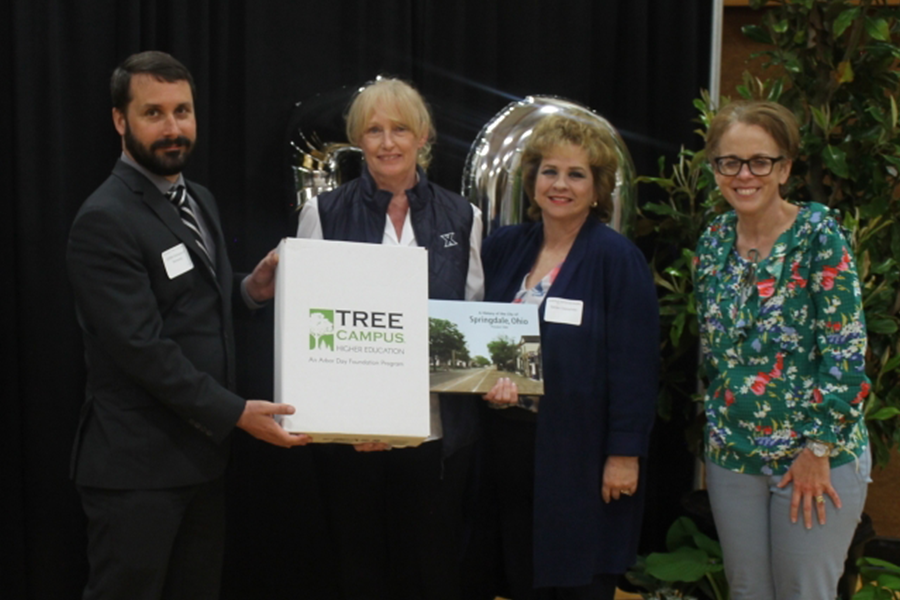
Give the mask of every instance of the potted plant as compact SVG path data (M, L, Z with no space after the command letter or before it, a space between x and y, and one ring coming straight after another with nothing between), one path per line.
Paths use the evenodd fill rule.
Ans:
M689 517L680 517L669 529L666 540L668 553L652 553L645 557L639 557L638 562L625 574L629 582L641 589L642 597L659 600L701 598L712 600L726 600L729 596L728 587L723 570L721 545L701 532Z
M865 557L858 561L862 583L859 590L853 597L853 600L894 600L900 597L900 567L889 562L875 558Z

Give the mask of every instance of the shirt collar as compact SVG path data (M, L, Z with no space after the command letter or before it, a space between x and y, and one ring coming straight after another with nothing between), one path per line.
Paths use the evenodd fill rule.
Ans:
M367 167L364 162L360 178L364 201L379 214L385 212L392 198L391 192L379 189ZM417 165L416 170L416 182L412 188L405 191L412 211L418 211L426 206L431 196L427 177L422 167Z
M767 258L762 261L762 271L758 279L772 279L776 287L790 272L790 266L785 270L785 260L789 253L800 247L804 247L810 243L809 230L827 215L829 209L819 203L798 203L799 210L794 222L783 237L779 237ZM714 256L709 269L698 275L702 276L708 273L722 272L733 250L736 239L736 229L737 217L733 210L719 217L709 230L714 240Z
M179 185L185 185L185 180L180 172L178 178L174 183L164 177L151 172L135 161L123 151L121 155L120 159L143 175L152 183L156 186L160 193L164 195L172 188Z

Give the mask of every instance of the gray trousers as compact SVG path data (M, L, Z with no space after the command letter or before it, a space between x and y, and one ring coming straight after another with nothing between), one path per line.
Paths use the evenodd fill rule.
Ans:
M813 506L813 528L806 530L801 506L797 524L790 521L790 504L794 486L777 489L782 476L749 475L737 473L707 462L707 485L716 528L723 550L725 571L731 593L730 600L834 600L848 550L864 507L871 468L871 458L868 449L858 460L831 470L831 483L839 495L843 506L839 511L826 495L826 525L820 526Z

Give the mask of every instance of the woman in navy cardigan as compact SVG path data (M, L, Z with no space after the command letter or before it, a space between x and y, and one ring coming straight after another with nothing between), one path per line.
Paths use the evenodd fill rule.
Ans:
M482 254L486 278L486 300L540 304L545 395L539 399L518 395L514 383L502 378L485 397L492 409L489 420L488 471L498 495L504 569L514 599L612 599L617 579L635 560L643 507L645 470L640 463L647 454L655 410L659 361L658 307L653 280L643 255L631 242L604 224L611 215L617 160L611 135L592 123L557 115L545 118L535 129L523 155L524 183L534 223L501 228L485 241Z

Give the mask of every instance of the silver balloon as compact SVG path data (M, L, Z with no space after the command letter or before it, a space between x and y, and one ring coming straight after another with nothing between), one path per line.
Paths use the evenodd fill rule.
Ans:
M311 143L301 134L302 139L307 148L302 148L291 141L295 154L295 162L292 166L297 197L297 209L301 208L306 201L320 194L334 189L343 183L359 176L362 163L362 151L358 147L340 143Z
M344 183L359 176L362 168L362 152L358 147L336 141L345 139L343 111L359 88L343 87L318 94L294 105L289 124L290 161L296 198L296 208L300 208L310 199L320 194L334 189Z
M616 175L616 183L612 196L614 210L609 225L626 236L632 237L637 203L634 165L627 147L618 132L608 121L591 110L574 102L550 96L528 96L523 100L509 104L485 125L471 146L463 172L462 195L481 208L485 221L485 235L500 226L525 222L528 203L523 187L521 159L527 139L541 119L552 114L562 114L569 117L588 120L609 131L615 142L619 165Z

